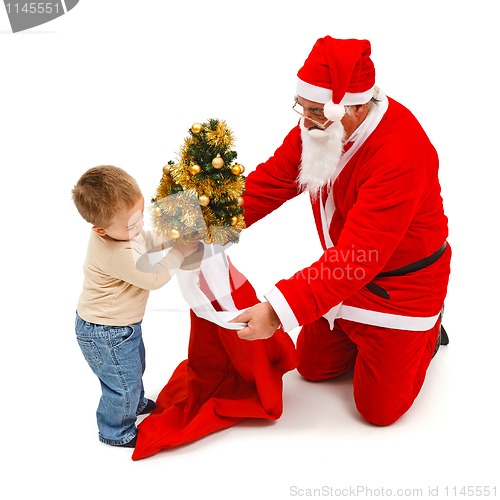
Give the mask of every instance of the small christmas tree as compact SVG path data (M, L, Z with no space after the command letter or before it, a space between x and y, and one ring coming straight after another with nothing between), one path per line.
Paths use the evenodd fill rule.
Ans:
M203 238L205 242L223 245L229 242L237 242L241 231L245 226L242 194L245 187L244 166L235 162L238 154L231 149L234 145L233 134L224 121L210 119L204 123L194 123L189 131L176 161L170 161L163 168L163 175L153 200L153 224L158 234L168 240L175 239L184 243Z

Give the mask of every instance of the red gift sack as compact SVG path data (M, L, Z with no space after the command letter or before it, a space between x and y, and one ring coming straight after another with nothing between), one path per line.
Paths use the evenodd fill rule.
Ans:
M178 365L167 384L158 395L156 409L138 425L137 443L131 459L136 460L148 457L160 451L193 441L249 418L278 419L283 412L283 375L296 367L296 354L293 340L284 332L278 329L270 339L250 341L240 339L235 330L226 329L198 316L191 310L191 324L188 357ZM259 302L252 285L229 261L229 279L231 286L231 296L237 309L245 309ZM209 294L209 287L200 273L200 287ZM212 303L215 309L222 310L215 298Z

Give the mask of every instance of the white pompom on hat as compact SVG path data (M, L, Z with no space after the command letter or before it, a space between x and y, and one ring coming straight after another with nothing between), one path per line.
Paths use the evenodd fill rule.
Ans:
M345 106L338 104L334 104L333 101L328 101L324 107L324 114L326 118L333 122L341 120L345 113Z
M333 122L338 121L345 115L345 105L365 104L373 97L375 82L375 67L370 57L371 51L371 45L368 40L346 39L337 39L328 36L318 39L303 66L298 72L297 95L311 101L325 104L324 109L325 117Z

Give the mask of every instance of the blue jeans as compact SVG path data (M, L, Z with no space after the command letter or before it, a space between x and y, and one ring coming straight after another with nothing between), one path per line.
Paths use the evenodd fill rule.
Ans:
M102 393L96 414L100 441L107 444L116 445L126 444L137 435L136 420L137 415L143 410L147 403L144 393L142 377L145 370L145 351L142 335L141 322L130 325L117 327L91 323L83 320L77 313L75 323L77 340L85 358L94 373L100 381Z

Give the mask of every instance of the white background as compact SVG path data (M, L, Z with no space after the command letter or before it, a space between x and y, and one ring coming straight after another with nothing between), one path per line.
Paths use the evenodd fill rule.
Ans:
M420 488L426 497L430 487L440 489L473 485L494 485L498 468L498 259L496 246L498 226L498 43L494 2L395 1L235 1L83 0L71 11L57 20L25 32L12 34L5 10L0 9L0 141L2 237L1 428L0 452L7 465L2 471L2 487L11 487L7 498L156 498L283 499L315 493L312 489L366 487L376 491ZM138 462L131 461L131 450L104 446L97 441L95 410L100 391L74 339L74 312L82 281L82 266L89 229L72 204L70 190L88 167L106 163L120 166L136 177L147 199L154 195L164 163L174 158L192 123L214 117L226 120L235 134L238 159L250 171L272 154L297 119L291 109L297 73L317 38L328 34L338 38L368 38L371 42L379 87L415 112L441 156L440 176L453 249L452 272L444 322L452 341L433 360L424 388L411 410L393 426L380 428L365 423L355 412L350 379L318 384L305 383L294 371L284 377L284 415L275 423L249 422ZM281 277L286 277L318 257L319 247L308 201L301 196L244 233L229 255L262 296ZM151 295L143 326L149 364L144 378L149 397L155 398L187 351L189 329L187 309L174 281Z

